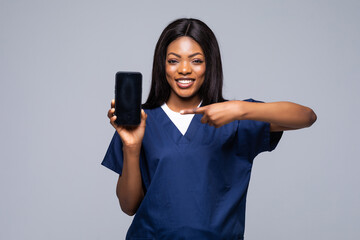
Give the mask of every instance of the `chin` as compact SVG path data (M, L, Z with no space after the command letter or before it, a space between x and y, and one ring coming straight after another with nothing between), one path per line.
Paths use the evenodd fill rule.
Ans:
M187 100L191 99L196 97L197 95L193 93L186 93L180 94L182 93L176 93L177 96L182 99Z

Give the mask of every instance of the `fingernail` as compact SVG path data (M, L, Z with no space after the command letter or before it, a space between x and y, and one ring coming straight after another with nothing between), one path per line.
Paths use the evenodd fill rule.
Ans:
M185 111L184 110L180 110L180 114L184 114Z

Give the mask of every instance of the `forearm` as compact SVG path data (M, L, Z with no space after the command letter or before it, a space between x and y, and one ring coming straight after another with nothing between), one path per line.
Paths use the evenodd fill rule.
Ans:
M240 101L239 106L239 112L240 114L236 117L239 119L245 119L269 122L269 123L291 129L298 129L311 126L316 120L316 115L313 110L309 108L295 103L289 102L281 102L261 103L257 103Z
M116 191L120 204L121 208L126 214L130 215L134 215L144 196L144 191L143 191L139 160L140 156L140 147L134 147L130 148L126 147L123 147L123 157L124 155L122 174L119 178Z

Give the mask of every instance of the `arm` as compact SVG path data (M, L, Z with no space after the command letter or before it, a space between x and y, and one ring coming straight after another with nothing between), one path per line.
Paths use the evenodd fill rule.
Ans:
M111 125L115 128L121 139L123 144L123 165L122 174L119 176L116 189L116 193L119 200L120 206L123 211L124 212L129 215L134 215L136 212L144 196L144 193L142 185L142 180L140 170L140 162L139 164L141 146L144 135L147 115L142 109L141 116L141 122L139 126L129 127L118 126L115 122L116 118L114 115L115 110L114 107L114 101L112 99L111 108L108 112L108 116L110 120Z
M304 128L309 127L316 121L317 117L313 110L309 108L295 103L289 102L282 102L260 103L238 101L238 114L235 119L249 119L267 122L271 123L270 124L270 131L274 132L277 131L292 130Z
M310 108L297 104L289 102L256 103L255 102L237 101L226 101L228 102L217 103L194 109L181 110L181 114L193 113L198 114L203 114L201 121L202 123L206 123L212 126L220 127L235 120L254 120L268 122L270 123L270 132L298 129L311 126L316 120L316 114Z
M124 157L122 175L119 176L116 189L116 193L119 200L120 206L123 212L131 216L135 214L144 196L144 192L142 186L142 180L140 170L139 162L140 154L140 150L136 147L134 148L123 146Z

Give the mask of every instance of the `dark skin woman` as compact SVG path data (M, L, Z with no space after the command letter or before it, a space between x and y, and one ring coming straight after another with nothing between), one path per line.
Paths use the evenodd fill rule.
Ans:
M200 21L195 19L180 19L170 24L164 31L159 40L155 51L154 60L152 84L148 100L143 106L141 114L141 122L139 126L130 128L116 125L114 113L114 100L112 100L108 115L111 124L115 129L121 140L122 144L123 162L121 174L118 179L116 191L122 210L129 215L135 215L146 194L142 177L142 173L139 161L143 145L143 141L147 126L147 109L155 109L165 104L173 111L183 115L188 114L201 115L201 123L210 126L213 131L219 131L228 124L245 120L264 122L269 124L270 136L283 131L299 129L309 127L316 121L316 115L311 108L290 102L271 102L267 103L236 100L227 102L222 96L222 70L220 54L217 42L210 29Z

